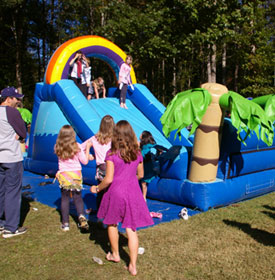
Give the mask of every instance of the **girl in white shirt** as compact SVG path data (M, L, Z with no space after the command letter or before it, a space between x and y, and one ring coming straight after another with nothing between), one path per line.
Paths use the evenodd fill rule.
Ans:
M89 63L85 55L79 50L71 60L69 64L72 68L70 76L77 86L81 91L86 98L87 98L88 92L87 83L89 83L91 79L91 72L89 68Z

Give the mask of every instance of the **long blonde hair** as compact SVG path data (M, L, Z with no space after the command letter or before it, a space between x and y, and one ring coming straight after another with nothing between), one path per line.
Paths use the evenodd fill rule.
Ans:
M119 151L121 157L125 162L129 162L133 161L137 159L138 153L140 151L136 135L135 134L131 125L125 120L120 120L116 125L114 129L113 137L112 138L111 153L114 154Z
M113 130L115 126L115 124L112 116L108 115L107 115L103 117L101 121L99 130L96 136L97 141L102 145L109 143L111 141L113 133Z
M54 147L54 151L55 153L60 159L65 160L73 158L79 151L79 148L76 141L76 135L74 129L69 125L64 125L60 130Z

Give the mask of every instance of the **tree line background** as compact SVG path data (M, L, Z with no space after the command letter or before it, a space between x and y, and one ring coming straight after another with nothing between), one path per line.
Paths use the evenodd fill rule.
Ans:
M0 39L0 88L11 86L18 87L25 95L25 106L32 110L33 95L36 82L43 81L48 62L54 52L61 44L74 37L85 35L99 35L113 42L128 54L133 56L133 63L138 83L145 84L158 99L166 106L176 93L192 88L198 87L205 82L218 82L246 97L254 97L267 94L275 93L274 21L275 9L275 1L259 0L152 0L145 1L139 0L63 0L1 0L0 9ZM99 76L104 77L106 86L116 86L113 75L106 62L91 58L93 79Z

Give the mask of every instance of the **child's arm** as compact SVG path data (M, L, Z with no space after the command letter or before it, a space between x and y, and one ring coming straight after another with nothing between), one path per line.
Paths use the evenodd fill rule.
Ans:
M74 57L73 57L69 63L70 66L74 65L73 64L80 55L79 53L76 53Z
M133 90L134 89L132 83L131 84L130 71L129 74L127 76L127 80L128 84L131 88Z
M80 162L85 165L88 164L89 160L89 156L90 148L92 145L93 144L89 141L87 141L86 146L86 150L79 144L80 152L79 150L78 157ZM83 151L85 150L85 152Z
M87 59L85 55L83 54L82 56L84 64L85 64L85 67L89 67L89 64Z
M81 144L80 145L83 150L86 150L87 143L90 142L91 144L90 148L93 146L91 138L92 138L92 137L88 139Z
M106 89L104 85L103 90L103 98L106 98Z
M93 193L97 193L101 191L107 187L112 183L114 174L114 163L111 161L107 160L106 163L106 175L103 180L99 185L93 185L90 189L91 192Z
M89 154L89 159L88 157L89 161L91 161L95 159L95 157L91 154Z
M137 176L138 180L142 179L144 176L144 169L143 162L139 163L139 164L137 168Z
M91 141L88 141L87 145L86 143L86 149L85 154L87 161L88 164L89 160L93 160L93 156L91 155L90 154L90 149L92 146L92 145Z
M125 69L126 65L127 64L123 63L120 68L119 75L119 79L118 84L121 84L119 83L123 82L125 75Z
M87 139L86 141L81 144L80 145L83 150L85 150L85 152L87 152L87 148L86 148L89 141L90 145L89 143L90 146L88 150L88 152L93 145L92 140L91 142L91 138ZM95 159L93 155L91 154L89 154L88 159L90 161L91 161Z
M94 88L95 96L96 94L96 99L99 99L99 95L97 87L97 85L93 82L92 84Z

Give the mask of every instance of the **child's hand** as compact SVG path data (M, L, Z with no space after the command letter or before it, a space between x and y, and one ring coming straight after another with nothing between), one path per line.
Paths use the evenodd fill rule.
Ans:
M91 193L95 193L95 195L98 191L96 190L98 190L98 186L97 185L93 185L93 187L92 185L90 189Z
M91 161L95 159L93 155L91 154L90 153L88 157L89 161Z
M92 146L92 142L91 141L87 141L86 145L86 149L90 149Z

